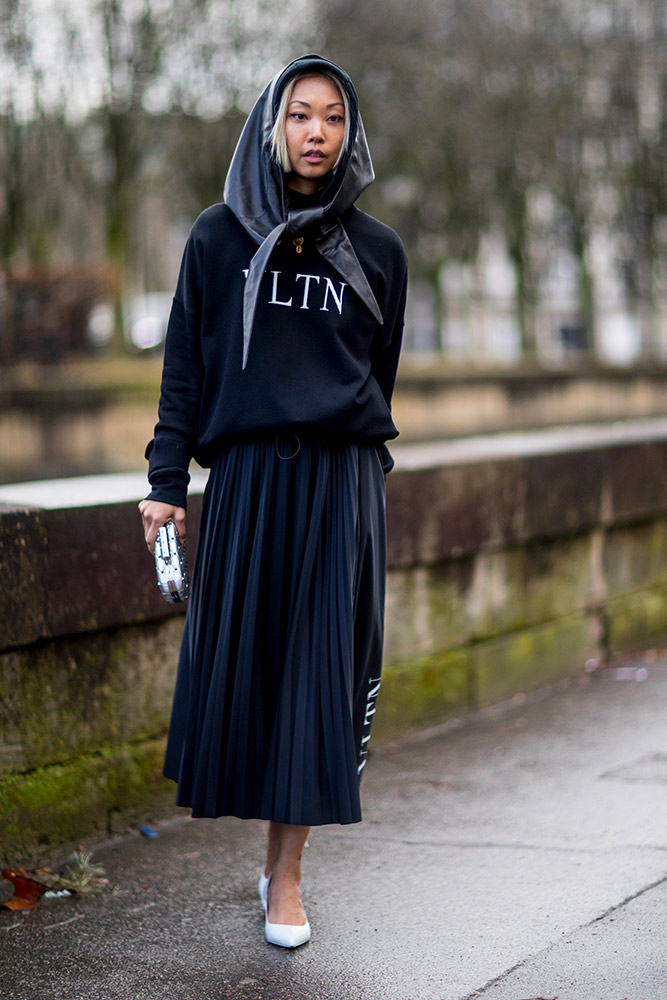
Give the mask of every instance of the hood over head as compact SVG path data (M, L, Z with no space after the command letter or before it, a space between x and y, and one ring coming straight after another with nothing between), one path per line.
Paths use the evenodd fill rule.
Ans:
M339 273L369 309L379 324L383 322L380 310L340 218L374 179L374 172L359 111L356 91L348 75L334 63L318 55L307 55L294 60L271 81L257 100L245 124L232 159L224 186L224 201L260 246L250 264L244 295L244 323L243 368L247 367L248 355L259 286L272 250L282 238L296 236L306 231L312 234L317 249ZM271 153L271 135L284 87L297 75L327 73L334 77L347 96L350 114L349 140L338 163L315 204L305 207L291 207L287 198L285 175Z

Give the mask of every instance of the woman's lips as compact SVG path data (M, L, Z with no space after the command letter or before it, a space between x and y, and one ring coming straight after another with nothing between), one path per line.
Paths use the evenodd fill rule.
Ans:
M304 158L311 163L318 163L326 158L325 154L318 151L309 151L304 154Z

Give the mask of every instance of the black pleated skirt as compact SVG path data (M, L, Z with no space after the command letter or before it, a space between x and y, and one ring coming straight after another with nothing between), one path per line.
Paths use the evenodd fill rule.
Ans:
M386 556L384 475L378 449L372 445L322 443L288 434L234 444L213 465L204 498L200 537L180 657L164 773L178 783L177 803L191 808L194 816L232 815L302 825L357 822L361 819L359 784L365 761L381 674Z

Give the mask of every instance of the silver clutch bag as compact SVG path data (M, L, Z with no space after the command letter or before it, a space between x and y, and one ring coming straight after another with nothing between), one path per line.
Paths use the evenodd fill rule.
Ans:
M189 597L190 589L185 549L180 541L174 522L170 521L159 529L154 549L158 588L168 603L179 603L184 601Z

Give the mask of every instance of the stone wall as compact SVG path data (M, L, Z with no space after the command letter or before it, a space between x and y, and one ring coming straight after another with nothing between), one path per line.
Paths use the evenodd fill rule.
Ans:
M419 367L408 357L402 365L393 405L402 440L438 440L465 435L544 427L593 421L597 422L667 416L667 372L663 369L607 369L551 371L459 372L435 371Z
M385 678L375 735L381 739L400 729L476 709L608 662L613 651L667 634L667 423L642 424L552 432L402 449L388 498L389 560Z
M496 702L604 663L614 649L660 637L667 632L667 421L396 448L397 467L388 480L389 568L384 682L373 732L376 741ZM0 488L0 561L4 581L0 640L0 856L13 862L114 832L173 807L173 786L159 776L182 620L178 610L165 604L155 588L152 563L144 548L135 502L145 492L142 477L127 475ZM193 560L202 482L198 482L190 501L188 549Z
M150 439L156 419L160 372L160 360L143 358L103 365L49 367L29 371L8 369L0 374L0 483L44 477L127 471L139 468L146 442ZM667 372L664 368L555 371L454 372L441 362L424 367L408 355L402 361L392 407L404 441L436 441L466 435L550 426L554 424L633 419L667 416Z

